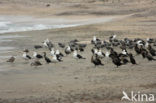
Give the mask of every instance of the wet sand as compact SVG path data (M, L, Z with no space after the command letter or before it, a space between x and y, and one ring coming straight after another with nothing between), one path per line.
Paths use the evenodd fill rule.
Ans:
M110 60L103 59L104 66L98 67L95 68L93 64L90 63L91 54L90 50L93 45L89 44L88 45L84 53L80 53L88 59L84 60L76 60L72 58L72 55L63 58L63 62L54 64L46 64L43 59L40 61L44 64L40 67L31 67L30 65L31 61L27 62L21 58L22 53L21 51L25 48L31 49L30 55L32 55L33 45L38 44L42 44L40 43L48 37L52 42L56 44L61 41L61 42L66 43L70 40L75 39L75 38L81 41L87 41L91 40L93 35L95 35L103 40L107 40L110 35L116 34L118 39L122 39L126 37L132 38L141 38L145 39L148 37L156 38L156 29L155 14L150 12L151 10L144 8L149 6L148 4L141 7L146 10L143 12L132 12L132 15L125 18L105 23L101 23L67 28L45 30L37 31L33 31L13 33L0 34L1 35L13 35L28 36L21 38L14 38L9 42L4 42L0 43L0 45L4 46L15 47L16 49L8 53L3 53L0 55L7 56L12 55L17 56L15 63L12 64L4 62L8 59L1 59L0 64L0 102L5 103L70 103L124 103L121 100L122 95L122 91L126 91L128 93L132 91L144 93L151 93L156 94L156 65L155 61L149 62L145 59L140 56L135 56L136 60L139 65L131 65L130 63L117 68L112 63ZM37 53L42 53L44 50L48 53L47 49L40 49ZM120 10L120 14L124 13ZM134 52L130 50L127 51L132 52ZM119 50L116 48L117 51L121 51ZM105 49L102 51L106 51Z

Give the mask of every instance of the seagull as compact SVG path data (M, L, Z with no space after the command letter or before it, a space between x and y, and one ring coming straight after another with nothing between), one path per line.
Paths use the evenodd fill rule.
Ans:
M96 36L93 36L93 41L95 44L97 39Z
M95 67L99 65L103 66L104 65L98 57L97 54L93 54L93 56L91 58L91 64L92 62L95 66Z
M47 64L48 62L48 64L52 62L51 61L46 55L46 52L42 52L44 53L44 58Z
M54 48L51 48L50 54L53 56L54 54L55 56L55 52Z
M118 55L121 56L126 56L126 58L128 54L126 49L122 50L122 52Z
M22 51L28 53L30 51L27 49L25 49Z
M149 43L147 42L146 41L145 47L148 48L149 47Z
M113 35L112 39L114 40L116 37L116 35Z
M58 43L59 47L64 48L65 46L66 45L62 43Z
M130 62L133 64L137 64L135 59L134 58L132 53L129 54Z
M108 51L106 51L105 56L108 58L110 54Z
M52 61L54 63L56 63L60 61L58 60L56 55L53 55L52 58L51 62Z
M87 59L83 57L79 54L78 54L76 50L73 52L73 57L76 59Z
M57 49L55 53L55 54L60 56L63 57L64 55Z
M92 48L91 51L93 54L97 54L98 50L96 48Z
M96 53L100 58L106 57L105 56L105 55L101 50L100 48Z
M112 58L112 64L113 62L115 66L116 64L117 68L122 65L121 60L119 57L113 54L110 54L111 60Z
M68 46L65 48L65 52L67 55L71 53L72 51L70 46Z
M109 39L110 42L114 41L116 37L116 35L112 35L114 36L110 36Z
M37 49L44 48L40 45L34 45L34 48Z
M48 37L45 41L44 39L43 46L48 47L49 40Z
M32 58L26 53L28 52L24 52L22 56L25 60L30 60Z
M11 57L6 61L12 63L15 61L15 57L11 56L13 57Z
M43 46L44 46L48 48L50 51L52 47L53 47L55 46L51 43L52 42L48 40L50 39L46 39L45 41L44 39Z
M32 62L31 65L32 66L41 66L42 65L40 61L36 60Z
M148 48L149 51L152 56L156 56L156 50L154 48L153 49L151 45L149 45Z
M122 50L122 54L127 55L127 54L126 50Z
M98 44L96 43L100 41L101 40L95 37L97 36L93 36L93 39L91 41L92 44Z
M33 57L38 58L36 59L40 59L44 57L43 56L39 54L36 53L38 52L34 52L33 55Z
M143 41L142 40L138 40L140 41L137 41L137 43L139 46L143 45Z

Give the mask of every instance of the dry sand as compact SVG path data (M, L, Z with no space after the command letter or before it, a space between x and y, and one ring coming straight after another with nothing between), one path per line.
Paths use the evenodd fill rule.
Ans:
M2 46L12 46L18 48L9 53L0 54L4 56L13 55L17 56L15 63L11 64L9 63L5 63L6 59L0 61L0 67L1 70L0 75L0 102L3 103L124 103L121 100L123 90L129 93L132 91L144 93L152 93L156 95L156 61L150 62L146 61L140 56L135 56L136 60L139 65L132 66L131 64L125 65L117 68L112 64L110 60L103 60L104 66L95 68L93 64L90 63L91 54L90 50L93 45L88 45L84 53L80 53L88 59L84 60L74 60L71 55L63 58L63 62L54 64L46 64L42 59L43 66L37 67L31 67L30 65L31 61L27 62L21 58L22 52L21 52L24 48L28 48L32 51L34 50L33 47L34 44L41 44L41 42L47 38L51 39L56 45L59 41L66 43L70 40L75 39L75 38L81 41L88 41L92 39L92 36L96 34L96 36L106 41L111 34L116 34L118 39L123 39L124 37L135 38L139 37L145 39L148 37L156 38L156 17L155 19L156 14L155 10L156 2L153 0L118 0L119 2L112 0L108 0L108 2L103 2L99 0L96 1L92 0L85 0L82 4L82 0L75 1L69 0L66 3L62 0L56 1L58 0L46 0L39 2L41 0L4 0L6 1L0 0L1 2L0 13L7 15L7 14L30 15L42 17L55 17L78 18L101 17L112 15L132 15L125 18L120 19L109 22L82 26L69 28L55 29L47 30L12 33L0 34L1 35L15 35L28 36L23 38L14 38L13 41L5 43L1 43ZM41 53L49 50L42 49L37 52ZM51 3L52 6L48 7L48 8L44 6L48 3ZM32 52L29 54L32 55ZM29 5L30 7L26 7ZM16 7L13 9L11 8Z

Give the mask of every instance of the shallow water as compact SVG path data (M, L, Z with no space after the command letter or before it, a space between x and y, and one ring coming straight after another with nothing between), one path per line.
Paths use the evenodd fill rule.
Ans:
M40 30L56 28L61 28L72 27L76 26L92 24L105 22L110 21L116 17L106 17L96 18L80 19L73 19L57 18L38 18L26 16L7 16L1 15L0 18L0 33L14 32L25 31Z

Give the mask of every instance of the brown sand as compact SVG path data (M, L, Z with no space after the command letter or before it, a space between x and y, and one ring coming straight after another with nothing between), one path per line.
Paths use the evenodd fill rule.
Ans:
M86 49L84 53L80 53L88 59L84 60L74 60L71 55L63 58L63 62L54 64L46 64L42 59L41 61L44 65L40 67L31 67L30 65L31 61L28 63L18 56L14 64L6 63L4 59L0 64L0 68L6 69L0 73L0 102L3 103L123 103L121 100L123 90L129 93L132 91L140 91L143 93L151 93L156 94L156 65L155 61L151 62L146 61L140 56L135 56L136 60L139 65L132 66L131 64L125 65L117 68L112 64L110 60L103 60L104 66L95 68L93 64L90 63L91 54L90 50L92 46L89 44ZM107 40L110 35L116 34L118 39L123 39L124 37L135 38L139 37L145 39L148 37L156 38L156 17L155 19L156 14L155 10L156 2L153 0L118 0L121 2L115 2L115 0L108 0L108 2L103 2L99 0L96 1L92 0L86 0L82 4L82 0L75 1L69 0L67 2L63 2L64 0L56 1L58 0L44 0L44 2L38 2L41 0L4 0L6 1L1 0L0 14L7 14L30 15L44 17L55 17L78 18L100 17L108 15L114 15L133 14L123 19L117 20L111 22L68 28L37 31L24 32L12 33L0 34L3 35L14 35L18 34L30 37L24 38L17 38L13 41L5 44L3 43L0 45L7 46L13 46L17 47L17 50L12 51L11 54L16 56L22 55L21 51L25 48L28 48L32 51L34 44L41 44L41 42L47 38L51 40L56 44L61 41L62 42L67 43L68 41L76 38L81 41L87 41L91 40L93 35L97 34L97 37ZM51 3L52 7L45 7L46 3ZM37 52L41 53L49 50L42 49ZM29 55L33 55L31 51ZM8 53L3 55L9 55ZM26 7L29 5L30 7Z

